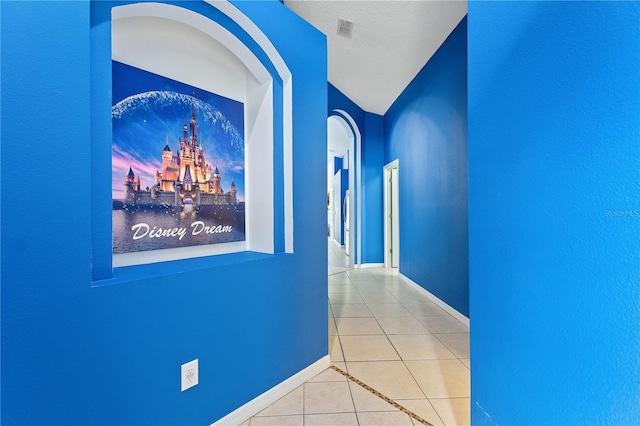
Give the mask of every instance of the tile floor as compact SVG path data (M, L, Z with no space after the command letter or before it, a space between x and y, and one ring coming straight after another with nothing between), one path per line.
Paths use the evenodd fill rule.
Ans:
M337 273L344 272L350 269L349 264L349 260L348 256L346 256L344 247L340 246L335 240L329 238L328 245L328 275L330 276Z
M470 425L470 377L469 328L400 279L396 270L381 268L346 269L348 264L336 243L329 242L329 332L330 354L332 365L354 377L355 381L332 369L326 370L244 423L245 426L270 425L421 425L420 418L433 425ZM363 383L403 408L402 411L357 383Z

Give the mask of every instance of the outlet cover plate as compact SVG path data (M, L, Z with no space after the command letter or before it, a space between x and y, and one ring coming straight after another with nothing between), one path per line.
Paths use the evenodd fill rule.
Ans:
M198 384L198 359L196 359L182 365L181 366L181 391L184 391Z

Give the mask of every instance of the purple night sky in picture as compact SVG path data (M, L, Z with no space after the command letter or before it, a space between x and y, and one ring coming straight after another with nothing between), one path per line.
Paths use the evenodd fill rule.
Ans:
M183 125L190 117L192 106L195 106L199 138L204 149L207 163L219 168L223 187L228 188L233 179L237 188L239 200L244 198L244 112L242 103L164 77L113 61L113 103L112 112L113 140L112 177L113 199L122 199L124 189L123 181L131 166L136 175L140 175L142 187L153 186L156 169L161 171L161 153L168 139L169 147L175 152L178 147L178 139L182 137Z

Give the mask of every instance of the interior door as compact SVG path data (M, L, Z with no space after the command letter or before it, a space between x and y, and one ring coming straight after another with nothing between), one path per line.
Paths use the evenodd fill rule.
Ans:
M350 251L349 247L350 243L350 238L349 215L350 191L348 189L345 194L344 207L344 237L345 253L348 257L350 255Z
M342 203L340 195L339 196L341 185L341 175L339 170L334 176L333 181L333 187L335 191L333 203L333 214L334 234L333 239L341 245L343 244L342 235L343 231L342 214Z
M391 180L390 186L391 210L391 268L397 268L399 264L399 217L398 182L398 171L397 167L393 167L390 174Z

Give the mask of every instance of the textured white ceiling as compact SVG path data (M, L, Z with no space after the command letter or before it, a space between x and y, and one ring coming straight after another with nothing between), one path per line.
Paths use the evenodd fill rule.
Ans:
M383 115L466 14L467 1L438 1L424 0L418 1L396 0L285 0L285 5L326 35L328 44L328 81L366 111ZM355 22L351 39L337 34L339 17Z

